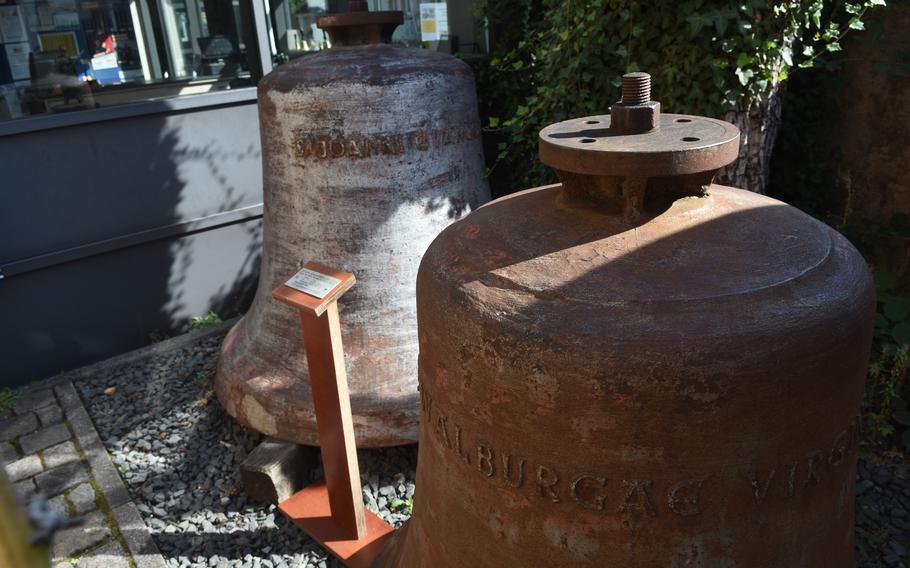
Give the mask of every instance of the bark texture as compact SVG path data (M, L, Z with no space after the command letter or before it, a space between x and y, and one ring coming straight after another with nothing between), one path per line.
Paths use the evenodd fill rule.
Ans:
M762 97L745 99L738 104L736 108L726 114L725 119L738 127L741 132L741 141L739 157L735 162L720 171L718 182L722 184L745 189L761 194L765 194L770 172L770 162L781 118L781 102L784 85L779 83Z

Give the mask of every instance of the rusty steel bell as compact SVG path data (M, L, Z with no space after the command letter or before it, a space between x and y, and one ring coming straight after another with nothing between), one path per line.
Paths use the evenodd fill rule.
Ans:
M489 198L489 190L482 176L484 166L473 74L466 64L449 55L387 44L394 28L402 22L402 12L366 12L365 2L350 2L352 12L321 17L318 24L329 32L334 48L281 65L260 81L258 93L264 176L264 230L261 272L257 293L250 310L225 338L214 386L221 404L238 421L263 433L297 443L319 445L306 360L296 315L271 299L271 291L310 259L357 274L359 285L339 303L356 438L359 446L382 446L416 442L419 416L415 284L420 257L430 242L446 226Z
M650 100L650 77L638 74L624 77L623 99L609 115L579 118L548 126L539 135L540 159L556 170L562 183L528 190L491 202L443 231L424 255L417 282L422 414L414 516L374 565L393 567L489 567L554 565L580 567L846 567L854 565L854 492L860 408L873 328L874 292L868 268L852 244L830 227L779 201L743 190L711 184L717 170L737 158L739 131L730 123L703 117L660 113L659 104Z

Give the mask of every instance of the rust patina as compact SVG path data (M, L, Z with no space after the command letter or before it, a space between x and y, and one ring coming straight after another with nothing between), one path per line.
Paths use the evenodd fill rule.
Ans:
M610 115L576 119L548 127L540 133L540 158L558 172L563 183L520 192L490 203L444 230L425 254L417 281L422 416L414 514L376 565L444 568L560 565L594 567L849 567L854 565L854 486L861 400L871 341L874 294L868 268L854 247L836 231L780 201L738 189L710 184L716 169L735 159L739 135L734 125L702 117L661 114L655 128L640 134L622 134L611 128Z
M382 446L416 442L419 411L415 293L416 274L422 253L440 230L490 198L485 179L473 75L467 65L449 55L373 42L388 39L401 13L357 11L319 21L330 32L337 47L280 66L260 81L258 95L264 178L264 228L261 273L256 297L247 315L227 334L214 387L225 410L242 423L268 435L303 444L319 445L306 359L296 315L271 299L271 291L307 260L316 260L356 274L361 283L338 303L357 445Z

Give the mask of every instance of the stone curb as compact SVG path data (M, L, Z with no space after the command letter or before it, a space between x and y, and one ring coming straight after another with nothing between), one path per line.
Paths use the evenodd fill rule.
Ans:
M55 386L55 391L76 438L87 460L97 487L111 510L119 530L137 568L164 568L166 564L143 521L101 440L71 381L67 380Z
M169 352L187 347L210 337L225 333L239 321L242 316L238 316L228 320L196 331L192 331L91 364L64 372L51 377L30 383L20 389L24 393L65 384L70 381L76 381L100 374L107 373L150 357L158 356Z

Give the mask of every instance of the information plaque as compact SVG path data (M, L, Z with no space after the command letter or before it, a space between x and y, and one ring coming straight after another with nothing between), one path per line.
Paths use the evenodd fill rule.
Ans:
M285 283L286 285L297 290L318 298L323 298L333 289L341 283L340 279L306 268L303 268Z

